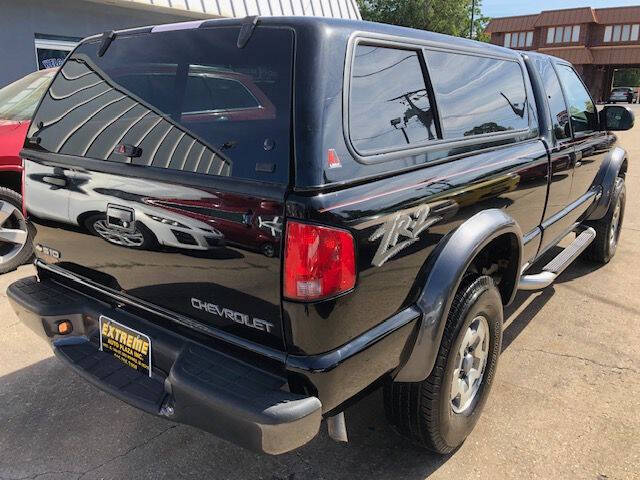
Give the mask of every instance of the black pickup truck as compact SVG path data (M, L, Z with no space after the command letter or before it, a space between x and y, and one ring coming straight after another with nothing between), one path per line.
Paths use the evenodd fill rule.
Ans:
M624 106L611 106L598 111L574 68L564 60L427 32L363 22L313 18L252 18L202 21L105 33L83 40L68 57L36 110L21 156L24 160L25 213L33 224L37 275L12 284L7 292L19 319L50 343L58 358L90 383L147 412L198 427L251 449L273 454L290 451L313 439L325 418L332 438L346 440L344 409L374 387L383 386L386 415L399 432L435 452L448 453L461 444L473 428L488 397L501 349L503 310L518 290L546 288L581 253L605 263L615 254L624 211L628 157L611 131L632 128L634 115ZM560 239L576 234L568 247L549 259Z

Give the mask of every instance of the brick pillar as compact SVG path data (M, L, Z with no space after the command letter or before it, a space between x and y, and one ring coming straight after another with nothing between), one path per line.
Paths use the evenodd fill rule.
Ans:
M593 99L597 102L603 101L603 83L604 71L603 69L593 65L585 65L583 71L583 78L587 87L588 88Z
M613 85L614 69L614 67L609 65L606 69L605 79L603 87L604 89L604 93L607 99L608 99L611 90Z

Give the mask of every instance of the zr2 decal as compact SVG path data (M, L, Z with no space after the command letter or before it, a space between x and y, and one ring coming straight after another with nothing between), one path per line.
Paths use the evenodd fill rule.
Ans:
M258 216L258 227L264 229L269 230L272 237L276 238L281 234L282 230L282 221L279 216L275 216L272 220L268 220L266 217Z
M369 238L370 241L374 241L382 237L382 239L372 261L372 265L379 267L402 250L417 241L421 233L428 228L442 219L442 216L436 216L429 218L431 210L428 205L424 205L410 213L400 213L395 215L376 230Z

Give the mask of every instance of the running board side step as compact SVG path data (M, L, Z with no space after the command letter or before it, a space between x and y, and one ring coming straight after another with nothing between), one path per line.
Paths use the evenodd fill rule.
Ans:
M544 267L542 273L521 276L518 287L521 290L537 290L545 288L553 283L560 274L587 248L596 237L596 233L594 229L590 227L579 234L574 241Z

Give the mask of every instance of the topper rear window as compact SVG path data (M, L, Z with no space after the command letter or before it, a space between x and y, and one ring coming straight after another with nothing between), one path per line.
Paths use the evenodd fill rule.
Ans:
M72 54L51 86L35 115L29 135L39 139L37 148L48 152L193 172L280 183L288 181L290 153L291 86L294 33L288 29L258 26L244 49L236 47L240 27L215 27L209 28L124 35L116 37L103 56L98 56L100 40L83 43Z

